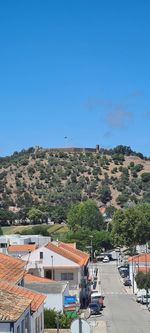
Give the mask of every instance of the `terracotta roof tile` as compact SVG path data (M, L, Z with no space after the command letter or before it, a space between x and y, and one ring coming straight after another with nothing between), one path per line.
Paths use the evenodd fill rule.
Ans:
M9 252L30 252L36 249L37 247L37 245L35 244L24 244L20 245L16 244L18 245L10 245L8 249Z
M88 261L89 257L89 255L81 251L71 247L71 246L67 244L60 242L62 243L58 243L58 245L54 245L53 243L48 243L45 247L70 260L76 263L81 266L85 265Z
M128 258L128 262L133 262L131 261L136 262L149 262L150 264L150 253L143 253L145 254L136 255L132 257L133 256L129 256Z
M16 283L23 277L24 273L24 268L26 264L23 260L12 257L4 254L0 253L0 279L4 279L11 282Z
M50 283L55 282L54 280L42 277L37 276L27 273L24 278L25 282L33 282L46 283Z
M25 310L26 310L31 303L31 300L26 297L22 296L22 295L11 292L6 288L6 289L0 289L0 321L17 321Z
M46 297L45 295L35 292L34 292L23 287L22 287L8 283L5 281L1 281L0 284L0 291L3 290L7 290L7 291L16 295L22 296L30 300L31 305L31 309L34 313L44 301ZM13 302L12 303L13 305Z
M150 272L150 267L136 267L136 272L139 273L137 272L141 272L145 273Z
M0 263L8 267L13 267L15 264L15 268L16 267L20 268L25 266L25 262L23 260L16 258L10 256L2 253L0 253Z

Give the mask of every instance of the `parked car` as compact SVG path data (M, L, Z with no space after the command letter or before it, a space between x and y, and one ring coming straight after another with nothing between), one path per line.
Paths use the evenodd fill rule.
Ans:
M118 266L118 269L119 273L126 271L129 271L129 265L127 264L128 265L124 265Z
M125 278L129 276L129 272L126 268L126 270L120 271L120 276L123 278Z
M102 259L103 263L108 263L110 260L108 256L105 256L103 260Z
M144 289L140 289L137 291L136 298L136 302L139 302L137 303L141 302L142 296L145 295L146 295L146 290Z
M100 294L102 293L97 292L93 293L92 292L91 299L91 303L95 303L100 304L103 308L104 306L104 296Z
M96 289L97 281L94 280L93 285L93 289Z
M142 295L141 298L140 302L141 304L145 304L149 303L150 299L150 294L146 294L148 295Z
M150 302L149 300L148 307L148 311L150 311Z
M96 303L91 303L89 304L90 314L96 314L94 315L99 314L100 314L100 311L102 307L98 304Z
M124 286L129 286L130 288L131 284L131 280L128 278L127 277L124 281Z

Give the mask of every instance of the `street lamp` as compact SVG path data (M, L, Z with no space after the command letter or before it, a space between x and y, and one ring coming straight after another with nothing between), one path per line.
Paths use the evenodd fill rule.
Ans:
M88 236L91 238L91 246L90 244L91 250L91 262L93 262L93 240L92 242L93 238L93 235Z
M91 245L90 243L91 252L90 250L91 254L91 264L92 276L93 279L93 235L91 235L89 236L91 240Z
M133 293L134 295L135 287L134 289L134 285L135 271L134 273L135 266L133 265L135 265L133 261L133 255L132 257L132 285Z
M52 268L52 281L54 278L53 265L53 255L51 255Z

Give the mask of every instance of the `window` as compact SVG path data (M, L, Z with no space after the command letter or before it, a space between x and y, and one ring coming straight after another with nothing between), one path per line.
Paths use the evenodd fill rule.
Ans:
M23 319L21 323L21 333L25 333L25 320Z
M46 270L45 273L45 277L51 279L52 279L52 270Z
M17 329L17 333L20 333L20 326L18 326Z
M35 321L35 331L36 333L40 333L41 332L40 325L40 316L36 318Z
M43 252L40 252L40 259L43 259Z
M28 333L29 333L29 313L28 313L25 318L25 332Z
M74 274L71 272L67 272L65 273L61 273L61 280L66 281L70 281L74 280Z
M41 331L43 328L43 315L42 311L40 316L41 326Z

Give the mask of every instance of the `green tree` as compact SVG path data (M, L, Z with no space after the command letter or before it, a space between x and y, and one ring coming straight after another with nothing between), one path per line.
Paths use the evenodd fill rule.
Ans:
M127 246L139 244L143 244L150 239L150 205L148 204L145 204L141 205L135 205L127 208L123 210L118 210L114 213L112 223L112 236L116 245L127 245Z
M44 312L44 327L47 328L56 328L57 326L57 320L60 328L70 328L70 325L73 318L69 317L65 314L64 314L59 311L59 312L54 309L45 309Z
M91 238L89 237L93 236L92 240L93 252L93 254L95 250L101 251L102 248L109 249L113 248L112 247L112 241L110 232L103 230L99 231L95 230L92 231L88 229L79 228L79 230L75 231L69 231L67 234L65 241L70 242L75 242L78 248L83 251L87 251L87 246L89 246L91 241Z
M12 223L15 219L16 215L12 212L4 209L0 209L0 225L3 226L12 224Z
M101 230L103 226L103 218L95 202L91 200L87 200L78 204L73 205L68 212L67 217L67 219L68 225L71 230L75 230L79 228L77 227L87 228L91 230L97 229L95 230Z
M147 172L143 173L142 173L141 177L143 182L147 182L145 183L150 182L150 172L146 173Z
M33 222L35 223L38 222L36 223L40 222L41 218L42 219L43 214L39 209L32 207L34 208L32 208L28 211L28 215L27 213L29 219Z
M147 294L148 294L148 292L150 288L150 272L142 273L144 272L138 272L135 277L135 280L138 288L141 289L145 289ZM148 299L147 300L148 302Z
M102 202L102 203L106 204L108 202L112 199L110 188L106 185L104 186L100 189L100 199Z

